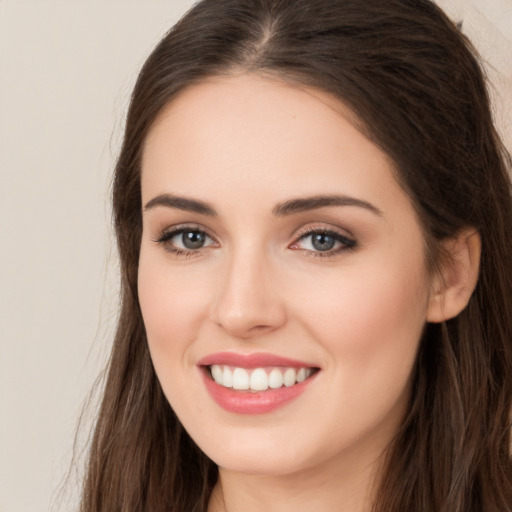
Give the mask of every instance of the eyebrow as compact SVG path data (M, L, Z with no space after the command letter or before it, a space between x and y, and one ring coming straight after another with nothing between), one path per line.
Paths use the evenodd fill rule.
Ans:
M317 209L336 206L350 206L363 208L379 216L383 215L381 210L369 202L349 196L341 195L320 195L311 197L290 199L275 206L272 211L273 214L280 217ZM218 215L215 209L207 203L199 200L178 196L171 194L161 194L152 199L145 205L144 210L147 211L159 206L171 208L198 213L204 215L213 217Z
M144 210L147 211L159 206L183 210L197 213L208 216L216 216L217 212L209 205L202 201L178 196L170 194L161 194L152 199L145 205Z
M273 209L273 214L277 216L284 216L325 207L340 206L353 206L363 208L379 216L383 215L381 210L369 202L349 196L341 195L319 195L311 197L292 199L279 204Z

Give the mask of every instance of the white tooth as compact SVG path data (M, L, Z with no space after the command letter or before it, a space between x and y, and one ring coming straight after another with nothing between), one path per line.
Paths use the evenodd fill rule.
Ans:
M311 368L307 368L306 370L305 377L306 378L310 377L312 373L312 369Z
M275 368L273 368L268 377L268 383L270 388L276 389L282 387L283 383L283 377L282 373L279 369Z
M233 374L231 370L226 366L225 366L223 371L222 380L222 385L225 387L229 388L233 387Z
M240 390L245 390L249 389L249 374L245 369L241 368L235 368L233 372L233 389Z
M222 385L223 379L223 373L222 368L218 365L213 365L211 368L211 372L212 376L216 383Z
M299 383L305 380L306 378L306 369L304 368L300 368L296 376L296 381Z
M260 368L253 370L253 371L250 377L250 388L255 391L263 391L268 389L268 377L266 371Z
M285 386L289 387L295 384L296 380L296 372L294 368L289 368L285 371L283 380Z

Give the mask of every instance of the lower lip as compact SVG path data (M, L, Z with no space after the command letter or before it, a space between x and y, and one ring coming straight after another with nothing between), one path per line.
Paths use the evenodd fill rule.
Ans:
M283 387L276 389L270 389L260 392L251 392L235 390L217 384L211 377L208 368L202 368L202 373L206 388L215 402L221 407L227 411L239 414L261 414L271 412L287 404L292 401L303 393L314 379L318 372L316 372L301 383L297 383L289 387Z

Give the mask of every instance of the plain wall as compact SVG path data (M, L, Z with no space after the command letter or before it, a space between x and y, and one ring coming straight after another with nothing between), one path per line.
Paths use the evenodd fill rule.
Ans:
M77 421L87 394L104 365L108 353L117 314L117 282L115 249L111 235L109 200L111 170L117 152L130 91L142 62L162 35L193 2L189 0L0 0L0 512L30 512L72 509L77 496L72 477L61 507L56 490L69 469ZM511 149L512 77L512 0L439 1L455 19L464 21L464 31L470 35L486 57L496 90L496 116Z

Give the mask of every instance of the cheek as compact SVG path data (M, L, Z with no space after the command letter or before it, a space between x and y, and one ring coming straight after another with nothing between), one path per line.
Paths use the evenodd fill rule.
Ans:
M421 280L414 276L409 276L405 273L401 275L382 274L363 280L356 280L353 284L349 279L345 282L346 294L338 300L337 308L333 296L330 311L331 317L341 319L336 324L339 330L347 334L346 339L351 341L358 348L368 347L394 341L411 341L411 335L418 327L424 323L425 309L424 292Z
M347 383L359 382L360 387L380 394L385 386L390 386L398 391L406 384L413 365L426 319L428 290L421 255L416 258L412 257L412 262L393 258L370 267L365 265L363 274L360 267L346 270L317 287L322 293L315 293L315 300L296 302L303 309L295 315L302 318L310 333L324 347L337 378Z
M169 364L183 359L187 347L197 336L197 331L207 311L206 301L208 296L207 283L203 280L194 278L190 272L170 267L165 257L152 258L142 249L139 263L138 286L139 300L150 349L156 368L160 362L160 355L163 363L165 354L173 356L166 359Z
M142 249L139 263L138 286L139 301L142 313L150 354L154 368L167 399L177 413L187 411L190 403L195 403L198 391L196 382L191 383L182 378L184 370L195 375L195 367L191 349L195 340L206 310L204 302L207 295L204 281L191 279L190 273L171 268L165 256L154 257L154 253L149 255Z
M343 272L343 278L326 283L321 294L316 294L316 300L308 303L297 316L301 317L311 337L321 344L326 355L325 378L326 389L337 390L331 401L323 401L313 416L327 415L332 430L340 432L340 424L344 434L332 442L342 447L350 439L361 439L371 432L381 432L383 438L392 434L406 409L408 400L410 379L425 322L426 306L426 288L421 266L389 266L362 276L354 268L353 272Z

